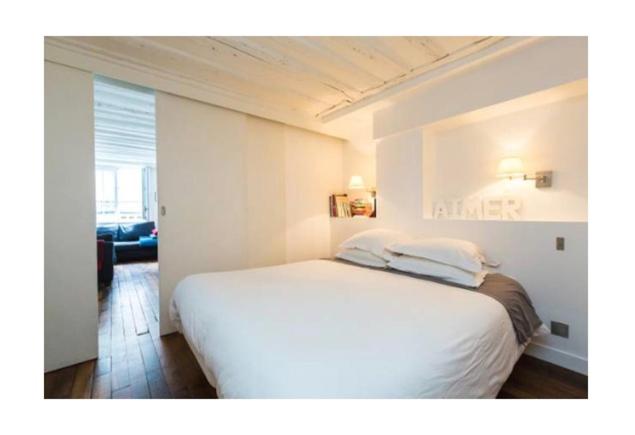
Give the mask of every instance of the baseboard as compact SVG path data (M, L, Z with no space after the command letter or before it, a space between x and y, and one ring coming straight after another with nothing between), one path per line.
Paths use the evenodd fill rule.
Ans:
M585 375L588 375L588 359L545 345L536 343L531 343L525 351L525 353L534 357Z

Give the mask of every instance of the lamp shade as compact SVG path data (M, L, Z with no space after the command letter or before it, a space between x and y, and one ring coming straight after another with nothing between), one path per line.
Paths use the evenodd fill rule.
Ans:
M497 172L497 176L501 178L513 178L524 177L525 173L523 163L521 159L517 157L511 157L509 158L505 158L501 160L498 166Z
M353 175L350 180L349 183L348 188L352 190L363 189L365 189L365 185L362 176L357 175Z

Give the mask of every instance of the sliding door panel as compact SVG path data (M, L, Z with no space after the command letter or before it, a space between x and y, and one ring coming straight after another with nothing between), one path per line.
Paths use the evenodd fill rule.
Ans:
M50 371L97 357L98 339L97 257L95 235L95 191L93 117L93 78L91 73L45 61L44 222L44 233L45 371Z
M245 202L247 177L245 173L246 115L173 95L156 92L157 131L157 172L159 207L159 250L161 335L165 335L175 330L168 316L168 309L173 290L180 280L190 274L242 268L246 263L246 213Z

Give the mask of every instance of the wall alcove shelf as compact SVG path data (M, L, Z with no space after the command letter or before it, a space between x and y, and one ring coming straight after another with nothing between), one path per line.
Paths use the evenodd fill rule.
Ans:
M329 197L329 212L331 218L339 218L362 219L376 218L376 199L374 195L370 198L366 199L357 199L350 201L347 194L334 194Z

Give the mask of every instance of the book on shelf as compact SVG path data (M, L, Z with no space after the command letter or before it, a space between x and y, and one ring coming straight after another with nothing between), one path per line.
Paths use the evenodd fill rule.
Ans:
M330 215L332 217L352 217L352 213L350 203L347 194L334 194L329 197Z

